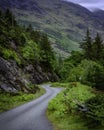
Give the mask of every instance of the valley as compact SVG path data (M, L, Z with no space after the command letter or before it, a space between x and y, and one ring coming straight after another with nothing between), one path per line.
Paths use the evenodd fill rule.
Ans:
M8 2L6 1L0 1L1 8L5 9L6 8L10 8L13 12L16 17L16 18L19 23L19 24L27 26L30 24L32 25L35 30L39 30L39 31L47 33L50 39L52 46L57 53L65 57L66 56L73 50L79 50L80 42L80 41L84 36L85 33L88 27L91 31L91 33L93 37L95 36L97 32L101 34L102 36L104 35L103 28L104 26L103 17L101 21L100 18L99 20L100 14L96 12L91 12L85 8L77 4L60 0L53 0L52 2L49 0L43 0L45 1L39 0L31 0L27 1L21 0L23 1L12 0L8 0ZM102 10L101 15L103 12Z

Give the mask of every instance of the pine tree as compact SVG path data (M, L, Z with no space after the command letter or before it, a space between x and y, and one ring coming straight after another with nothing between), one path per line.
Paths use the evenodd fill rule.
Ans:
M42 55L41 53L42 57L42 62L48 67L52 69L53 67L52 63L53 64L54 64L53 61L55 61L55 57L51 46L49 41L47 35L42 35L40 45L41 51Z
M99 36L98 32L95 38L95 41L93 43L93 58L94 60L98 60L102 59L102 53L104 48L103 43L103 39L102 41L100 34Z
M91 60L92 58L92 38L91 38L89 30L87 30L85 38L81 44L81 48L84 50L85 54L85 56L86 58Z
M5 12L5 16L7 27L8 28L10 28L12 26L16 26L17 24L17 23L14 16L10 10L8 8Z
M41 35L39 31L32 31L31 34L31 36L30 36L32 40L34 40L38 45L40 42Z
M34 30L31 24L29 24L26 30L27 32L31 33L33 30L34 32Z

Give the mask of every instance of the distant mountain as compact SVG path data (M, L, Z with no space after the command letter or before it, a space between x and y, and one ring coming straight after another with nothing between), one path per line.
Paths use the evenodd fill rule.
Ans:
M93 12L94 16L98 18L104 27L104 10L95 10L97 11Z
M53 44L52 44L55 49L58 53L59 50L61 50L61 53L66 51L67 52L78 49L79 45L79 41L81 41L88 27L91 31L93 36L98 32L104 35L104 30L103 32L104 24L103 16L101 21L101 19L102 13L101 16L97 13L90 12L90 11L83 7L77 4L72 3L61 0L15 0L0 0L0 4L2 9L10 8L12 10L16 17L19 23L27 26L28 25L31 23L34 28L34 29L46 32L50 37L50 41L51 40Z

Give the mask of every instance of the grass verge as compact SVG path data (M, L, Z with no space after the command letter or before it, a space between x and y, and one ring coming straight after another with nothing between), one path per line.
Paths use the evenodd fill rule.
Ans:
M0 93L0 112L3 112L11 109L18 106L28 102L35 99L39 97L45 93L45 90L44 89L40 87L40 92L39 90L36 94L32 94L20 93L19 94L14 96L12 95L9 94L11 93Z
M51 87L64 87L65 88L69 86L69 82L64 83L58 82L52 82L51 85Z
M59 94L52 100L50 101L48 106L47 115L49 119L54 125L54 130L104 130L104 128L100 127L94 128L90 128L88 125L87 119L83 118L83 112L79 111L77 104L77 103L82 104L83 104L88 100L94 97L95 97L95 93L94 93L92 88L88 86L80 84L81 83L66 83L66 85L64 82L64 86L66 86L66 88L66 89ZM51 86L56 86L58 84L59 86L63 86L63 82L62 84L55 83Z

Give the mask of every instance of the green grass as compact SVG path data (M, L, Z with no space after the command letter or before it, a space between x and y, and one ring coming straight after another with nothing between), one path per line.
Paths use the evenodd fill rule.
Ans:
M18 106L30 101L35 99L39 97L45 93L45 90L44 89L40 87L40 91L39 91L35 94L30 94L20 93L14 96L9 93L0 93L0 112L3 112L11 109Z
M55 86L56 87L57 85L61 86L61 85L65 87L66 85L66 89L59 94L52 100L49 102L47 114L48 118L51 120L55 127L55 130L89 130L88 125L87 127L85 119L81 116L83 114L79 111L78 110L77 103L85 104L84 103L85 101L95 96L95 93L94 93L92 88L88 86L80 84L81 83L61 83L55 83L51 86ZM104 129L100 128L98 130L104 130ZM93 130L97 129L95 127L94 129L90 129Z
M85 126L85 125L83 121L79 116L75 115L66 116L65 118L54 118L55 115L53 113L53 115L49 113L47 113L49 119L51 119L51 120L54 125L54 130L88 130Z
M51 87L65 87L65 88L69 86L69 82L66 83L54 82L52 84L51 82Z

